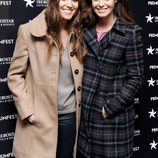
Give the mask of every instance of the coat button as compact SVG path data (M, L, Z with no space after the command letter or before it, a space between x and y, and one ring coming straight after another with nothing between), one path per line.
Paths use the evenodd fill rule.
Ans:
M81 107L81 103L79 103L78 106Z
M81 91L81 86L78 86L77 89L79 91Z
M74 56L74 52L70 52L70 56L73 57Z
M78 106L81 107L81 102L80 103L79 101Z
M76 76L79 72L79 70L77 68L75 71Z

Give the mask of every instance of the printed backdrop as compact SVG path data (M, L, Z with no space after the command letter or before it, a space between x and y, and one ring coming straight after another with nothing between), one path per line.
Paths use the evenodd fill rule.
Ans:
M145 72L145 77L144 86L134 99L136 107L136 114L135 119L136 121L134 135L134 158L158 158L158 28L158 1L140 0L131 0L131 5L134 15L136 21L143 29L144 50ZM17 112L15 108L12 96L7 86L7 73L10 63L12 59L12 55L14 48L15 42L17 35L17 30L20 24L27 22L33 18L47 6L47 0L0 0L0 158L7 158L14 157L12 153L12 144L14 136L15 126L17 116Z

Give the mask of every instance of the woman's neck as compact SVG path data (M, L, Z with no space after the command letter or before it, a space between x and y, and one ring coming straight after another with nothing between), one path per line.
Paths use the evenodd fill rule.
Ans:
M99 32L108 32L110 29L111 31L111 29L113 26L116 20L116 16L113 14L111 15L107 16L109 17L101 18L99 19L97 25L96 26L96 30Z
M60 34L60 38L63 45L64 46L65 46L67 42L69 37L69 33L68 30L64 29L61 29Z
M62 23L61 28L61 29L66 31L67 29L68 33L71 27L70 23L72 23L70 21L66 20L62 20L61 25Z

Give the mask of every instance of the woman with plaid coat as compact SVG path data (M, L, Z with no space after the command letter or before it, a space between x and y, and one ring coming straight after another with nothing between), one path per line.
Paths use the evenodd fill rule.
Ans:
M134 23L129 13L129 7L128 0L85 0L83 12L84 25L84 37L87 44L88 53L85 59L84 64L83 86L82 91L82 100L80 129L79 129L77 153L77 158L132 158L135 111L133 100L136 93L141 87L143 78L143 58L142 29Z

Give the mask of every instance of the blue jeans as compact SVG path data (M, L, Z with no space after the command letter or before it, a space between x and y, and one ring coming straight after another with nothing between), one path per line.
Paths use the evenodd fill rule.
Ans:
M72 112L74 113L62 114L57 115L59 116L58 129L58 136L57 153L57 157L55 158L73 158L73 151L75 142L76 132L76 112Z

